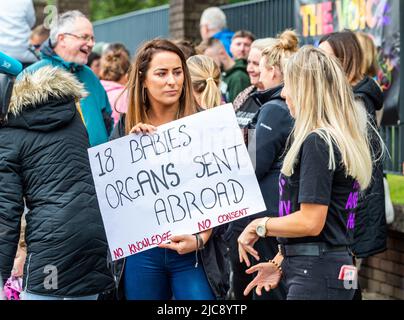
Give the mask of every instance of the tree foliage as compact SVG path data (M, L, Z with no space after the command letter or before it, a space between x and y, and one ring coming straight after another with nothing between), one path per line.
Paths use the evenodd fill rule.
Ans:
M118 15L142 9L149 8L166 4L169 4L169 0L90 0L90 4L91 20L94 21L107 18ZM244 0L228 0L228 3L242 2Z
M90 0L90 4L91 20L94 21L107 18L118 15L130 12L137 10L168 4L170 0Z

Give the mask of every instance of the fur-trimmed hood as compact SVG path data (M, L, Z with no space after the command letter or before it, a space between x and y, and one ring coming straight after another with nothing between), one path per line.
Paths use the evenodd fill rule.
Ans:
M26 73L15 83L9 107L9 113L17 115L26 107L31 106L35 106L46 103L53 100L79 99L87 95L86 94L84 87L72 74L59 68L55 67L46 66L32 73Z
M77 80L73 74L56 67L50 67L46 66L32 73L25 72L15 83L9 106L8 115L7 126L12 127L16 127L42 131L49 131L66 124L72 120L77 111L75 102L87 95L83 85Z

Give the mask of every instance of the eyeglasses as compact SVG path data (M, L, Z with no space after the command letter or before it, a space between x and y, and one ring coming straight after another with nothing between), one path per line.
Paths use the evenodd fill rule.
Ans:
M95 43L95 37L91 35L78 35L70 33L64 33L64 35L69 35L81 40L88 42L90 41L94 43Z

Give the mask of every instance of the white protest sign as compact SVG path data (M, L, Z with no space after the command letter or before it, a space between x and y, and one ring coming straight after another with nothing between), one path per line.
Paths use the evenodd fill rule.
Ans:
M160 126L154 134L132 134L89 149L88 151L99 204L112 257L115 260L155 247L175 234L191 234L233 221L246 216L266 210L265 206L248 153L231 104L207 110Z

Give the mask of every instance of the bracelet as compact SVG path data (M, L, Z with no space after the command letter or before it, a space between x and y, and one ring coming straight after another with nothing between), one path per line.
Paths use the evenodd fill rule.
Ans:
M202 238L199 233L196 233L195 236L196 236L197 244L197 249L200 250L204 249L204 243Z
M199 244L198 235L197 233L193 236L195 236L196 243L195 258L195 268L199 267L198 266L198 258Z
M280 273L282 274L282 267L277 263L273 260L271 260L267 261L275 265Z

